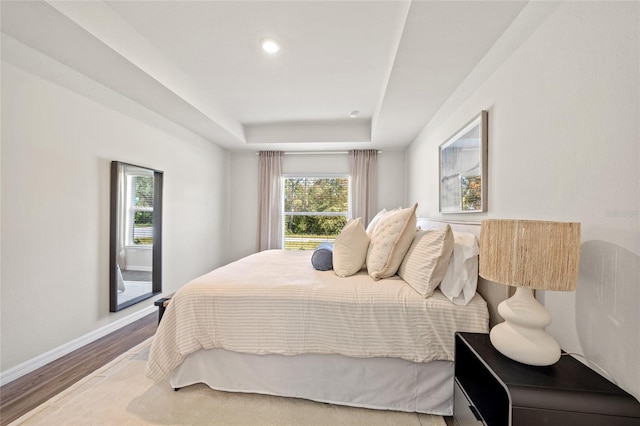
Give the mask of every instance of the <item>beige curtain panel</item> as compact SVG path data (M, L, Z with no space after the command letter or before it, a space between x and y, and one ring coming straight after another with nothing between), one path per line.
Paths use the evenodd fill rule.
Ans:
M351 150L349 153L349 171L351 179L351 213L353 218L361 218L365 227L376 214L377 204L377 162L378 150Z
M283 220L282 215L282 201L283 197L282 186L282 172L283 152L279 151L259 151L259 216L257 246L258 251L283 248L282 224Z

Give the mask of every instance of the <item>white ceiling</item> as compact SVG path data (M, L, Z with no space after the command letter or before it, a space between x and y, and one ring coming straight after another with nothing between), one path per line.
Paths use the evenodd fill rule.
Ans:
M201 136L231 150L283 149L287 150L404 149L493 46L526 5L526 1L189 1L1 2L1 31ZM266 36L281 41L282 50L270 56L260 50L259 41ZM360 111L356 119L348 117L352 110Z

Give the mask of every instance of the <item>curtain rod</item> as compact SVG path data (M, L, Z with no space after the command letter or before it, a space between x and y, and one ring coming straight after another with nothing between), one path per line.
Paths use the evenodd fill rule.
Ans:
M348 154L348 151L283 151L284 156L285 155L341 155ZM380 154L384 151L381 150L377 150L378 154ZM256 152L256 155L259 155L259 152Z

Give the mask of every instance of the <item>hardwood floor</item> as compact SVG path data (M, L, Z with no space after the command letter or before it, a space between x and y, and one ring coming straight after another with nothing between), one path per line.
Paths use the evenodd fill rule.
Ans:
M26 375L0 388L0 426L8 424L70 386L93 371L101 367L136 345L144 341L153 335L157 328L157 314L155 313L144 317L69 354Z

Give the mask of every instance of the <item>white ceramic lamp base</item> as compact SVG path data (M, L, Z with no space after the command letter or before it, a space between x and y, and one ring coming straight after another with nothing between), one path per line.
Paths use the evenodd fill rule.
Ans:
M561 353L559 345L553 337L543 329L551 323L551 315L535 298L531 289L527 288L517 287L514 295L500 303L498 311L505 321L493 327L490 333L490 339L494 347L504 355L514 360L525 364L537 366L546 366L554 364L559 360Z

